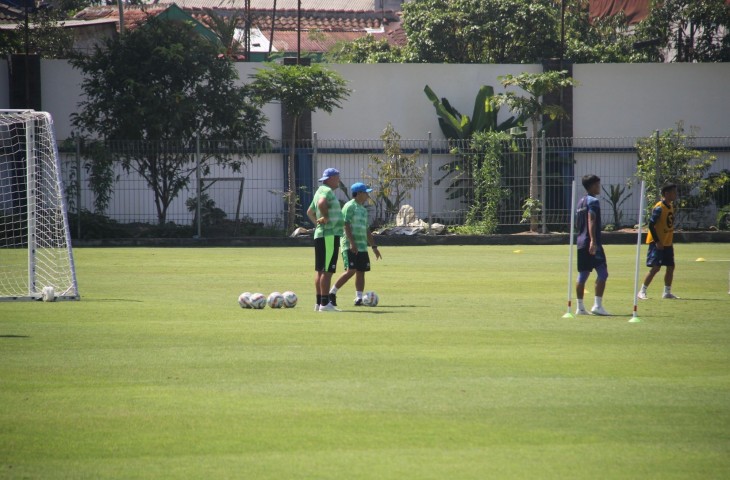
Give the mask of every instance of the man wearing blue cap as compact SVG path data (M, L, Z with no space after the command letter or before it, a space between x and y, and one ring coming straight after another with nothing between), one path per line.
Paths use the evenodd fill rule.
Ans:
M373 190L363 183L358 182L351 186L352 199L344 205L342 212L344 219L344 229L345 235L342 241L342 255L345 271L340 277L329 292L329 301L336 306L336 293L352 276L356 276L356 291L355 306L361 306L365 282L365 272L370 271L370 259L366 247L371 246L377 259L382 258L373 236L368 227L368 211L363 205L369 198L369 194Z
M316 311L337 311L336 306L329 303L328 293L330 288L332 275L336 270L337 259L343 228L343 219L339 201L333 192L339 187L340 179L340 172L334 168L326 168L319 180L322 184L315 193L312 201L307 211L307 215L310 220L316 226L314 235L315 253L315 286L317 298Z

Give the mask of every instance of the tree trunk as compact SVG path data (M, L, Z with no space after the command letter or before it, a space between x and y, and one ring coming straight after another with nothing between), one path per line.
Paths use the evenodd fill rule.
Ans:
M534 201L538 199L538 171L537 148L537 128L538 122L534 118L532 122L533 126L533 133L531 141L530 173L529 197ZM538 232L538 217L533 209L530 216L530 232Z
M296 212L297 206L295 157L297 132L299 116L294 116L290 144L287 169L288 173L288 190L286 195L288 206L287 224L286 226L287 234L291 234L296 229Z

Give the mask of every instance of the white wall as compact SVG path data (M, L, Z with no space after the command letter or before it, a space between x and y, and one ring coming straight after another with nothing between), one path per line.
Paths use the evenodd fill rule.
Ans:
M42 107L44 111L48 111L53 116L56 132L56 139L62 140L70 137L73 129L70 123L70 115L78 110L78 103L84 98L81 92L82 75L65 60L41 60L41 91Z
M353 91L341 110L337 109L330 115L317 111L313 116L313 130L318 132L320 138L379 138L389 121L404 139L425 139L430 130L435 138L444 138L438 123L435 109L424 93L424 86L429 85L439 98L445 97L460 112L471 117L476 95L482 85L492 85L497 93L505 91L496 77L510 73L518 74L524 71L535 73L542 71L539 65L513 65L395 64L345 64L331 66L349 81L349 86ZM500 121L510 117L509 109L503 108L500 112Z
M574 66L574 77L581 83L574 91L574 137L633 137L650 135L654 130L672 128L682 119L687 127L698 126L698 136L730 136L730 63L697 64L595 64ZM492 85L497 93L504 91L497 79L500 75L542 71L539 65L365 64L345 64L330 66L344 76L353 92L342 108L330 114L318 111L313 114L313 128L320 138L378 138L389 121L404 138L426 138L428 130L437 138L442 138L435 111L423 92L424 85L429 85L439 97L445 97L461 112L471 116L475 96L481 85ZM69 115L77 110L81 95L81 73L62 60L41 60L43 108L53 114L59 139L69 138L71 131ZM281 138L280 106L271 103L263 110L269 119L267 131L271 138ZM0 59L0 107L7 108L8 98L7 62ZM237 63L237 68L242 82L250 82L249 75L264 66L260 64ZM510 114L506 107L500 111L500 120L507 118Z
M691 126L699 126L698 136L730 136L730 63L697 64L675 63L671 64L608 64L574 65L573 76L582 83L574 91L574 137L642 137L651 135L654 131L674 128L678 121L683 121L687 130Z

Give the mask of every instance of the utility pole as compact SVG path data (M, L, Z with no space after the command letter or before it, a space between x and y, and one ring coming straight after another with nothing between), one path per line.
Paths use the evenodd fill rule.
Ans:
M300 64L301 52L301 0L298 0L297 17L297 63L298 66Z

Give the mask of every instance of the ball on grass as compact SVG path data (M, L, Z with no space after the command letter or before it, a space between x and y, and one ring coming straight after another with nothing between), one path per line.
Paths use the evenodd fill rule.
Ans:
M270 308L280 308L284 306L284 298L281 293L277 291L278 292L272 292L268 297L267 302Z
M263 309L266 304L267 298L261 293L256 292L256 293L251 294L250 301L252 309Z
M292 308L296 306L298 299L297 295L292 291L286 291L282 293L284 300L284 307L288 308Z
M42 300L45 302L52 302L56 300L56 297L54 287L50 286L47 286L42 289Z
M252 308L251 301L250 302L251 293L249 292L244 292L239 295L238 300L238 304L239 304L241 308L250 309Z
M366 306L374 307L378 305L379 301L379 297L377 293L373 291L369 291L364 294L363 299L363 304Z

